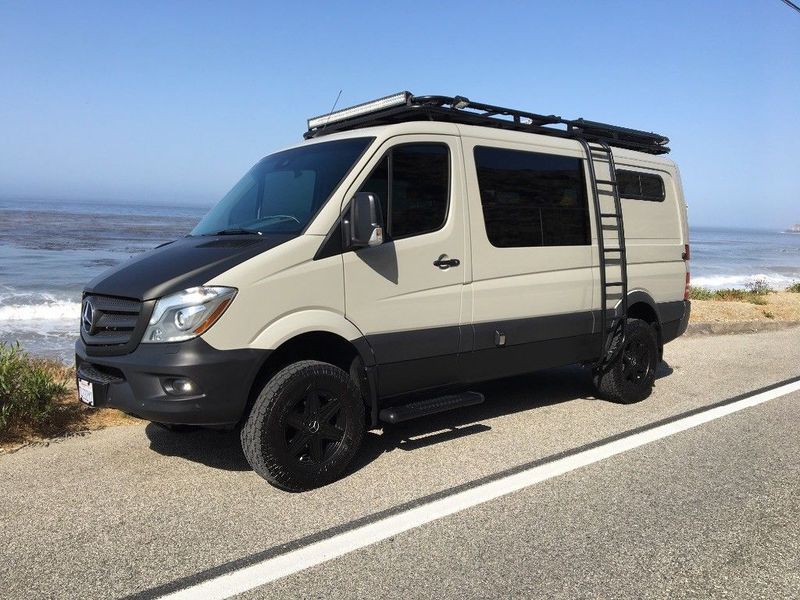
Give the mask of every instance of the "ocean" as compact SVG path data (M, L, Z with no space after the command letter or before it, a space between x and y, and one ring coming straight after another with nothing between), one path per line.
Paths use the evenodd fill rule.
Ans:
M136 254L188 233L211 206L174 206L90 201L0 200L0 341L12 342L18 341L32 354L57 358L68 362L74 359L74 341L78 334L81 293L83 286L101 272Z
M129 203L89 201L0 200L0 341L18 341L32 354L57 358L67 362L73 360L73 345L78 332L81 291L85 284L106 269L136 254L188 233L208 209L210 205L145 205ZM711 288L742 287L749 281L763 279L778 289L800 280L800 235L762 230L709 228L690 228L692 284Z

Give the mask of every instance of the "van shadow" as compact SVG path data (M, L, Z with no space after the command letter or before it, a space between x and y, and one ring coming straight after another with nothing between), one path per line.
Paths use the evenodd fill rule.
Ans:
M590 370L579 366L569 366L475 385L470 388L485 395L484 403L390 426L385 426L382 432L371 431L366 434L362 448L350 468L350 472L354 472L366 466L383 454L397 450L409 451L489 431L491 427L484 422L497 417L554 405L578 399L593 399L593 389Z
M674 369L665 361L662 360L657 366L656 370L655 379L657 380L671 375L674 373Z
M176 431L168 430L154 423L149 423L144 430L150 442L150 449L162 455L178 457L210 467L217 469L229 471L247 471L251 470L242 450L238 430L218 430L192 427L185 430Z
M396 450L412 451L416 449L482 433L492 429L482 421L502 416L541 408L579 399L607 402L594 396L595 391L590 368L575 365L536 372L532 374L492 381L473 386L472 390L484 394L485 400L482 404L455 410L391 426L386 425L381 433L370 431L366 434L361 450L349 469L351 473L363 468L383 454ZM663 360L657 365L656 380L672 375L673 369Z
M410 451L490 431L491 427L484 422L497 417L537 409L579 399L605 402L595 398L590 369L578 366L568 366L476 385L470 389L485 394L485 403L391 426L385 426L382 431L367 431L361 449L347 471L352 473L364 468L383 454L397 450ZM213 468L230 471L251 471L241 448L238 430L216 430L193 428L178 432L168 430L151 422L145 429L152 450L166 456L175 456ZM657 380L668 376L674 371L666 362L661 362L656 373Z
M388 242L378 246L359 249L355 254L358 258L379 275L394 284L398 284L398 263L396 250L394 242Z

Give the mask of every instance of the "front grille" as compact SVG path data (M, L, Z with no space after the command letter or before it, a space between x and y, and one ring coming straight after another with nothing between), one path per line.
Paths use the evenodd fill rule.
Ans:
M87 295L83 298L81 317L81 334L84 341L88 346L124 346L130 342L139 323L142 310L142 304L139 300L97 295Z

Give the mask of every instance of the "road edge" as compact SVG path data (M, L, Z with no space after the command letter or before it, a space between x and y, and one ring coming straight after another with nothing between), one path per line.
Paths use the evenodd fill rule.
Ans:
M744 334L768 332L794 328L800 326L800 322L794 321L729 321L727 322L700 322L690 323L687 328L685 335L691 337L711 335Z

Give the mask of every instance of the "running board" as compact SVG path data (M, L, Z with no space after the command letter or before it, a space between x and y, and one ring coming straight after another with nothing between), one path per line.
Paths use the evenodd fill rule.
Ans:
M393 424L448 411L453 409L475 405L483 403L484 399L483 394L475 392L465 392L460 394L454 394L413 402L409 404L386 408L380 411L379 416L380 420L389 424Z

